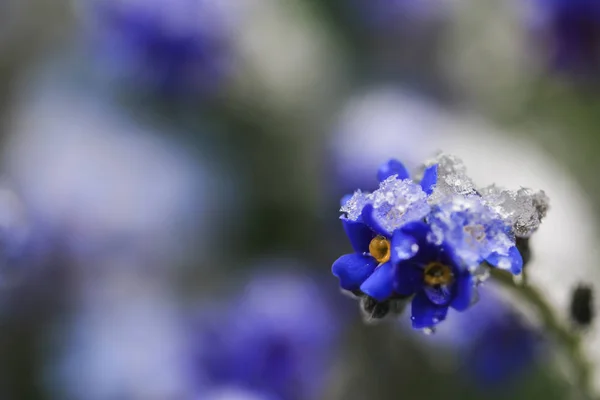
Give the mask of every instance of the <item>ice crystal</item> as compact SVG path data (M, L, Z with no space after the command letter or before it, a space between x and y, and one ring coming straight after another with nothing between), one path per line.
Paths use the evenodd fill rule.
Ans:
M452 245L456 253L467 265L476 266L485 258L494 253L507 256L509 250L514 244L514 238L507 230L507 223L492 209L485 204L479 196L462 197L454 196L435 206L428 218L433 235L427 239L434 244L443 241Z
M514 191L506 190L494 185L492 185L481 190L484 201L511 225L516 236L521 237L528 237L537 230L549 207L549 199L543 191L534 192L533 190L524 188Z
M340 211L346 214L346 218L353 221L358 220L365 205L369 204L373 205L374 213L373 218L387 231L392 232L408 222L422 219L430 212L430 207L427 202L427 197L420 186L409 180L398 180L396 174L381 182L379 188L372 193L357 191L346 202L341 208Z
M438 164L438 178L436 186L432 194L429 199L429 204L437 204L445 198L449 196L460 195L473 195L477 193L473 181L466 173L466 168L463 163L458 157L451 155L441 154L433 161L427 164L429 165Z
M429 213L430 208L427 202L427 197L419 185L415 184L410 180L399 180L394 175L381 182L379 189L378 189L371 194L371 200L375 211L373 216L387 231L392 232L408 222L422 219Z
M350 220L355 221L360 217L363 207L369 202L369 198L370 194L367 192L362 192L361 190L357 190L346 202L341 208L340 211L346 214L346 217Z

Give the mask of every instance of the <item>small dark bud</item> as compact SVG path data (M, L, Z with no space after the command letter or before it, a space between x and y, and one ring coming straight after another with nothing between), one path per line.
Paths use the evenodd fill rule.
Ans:
M573 292L571 301L570 310L571 317L573 321L582 326L589 326L594 317L593 296L593 291L591 286L580 284Z
M375 299L369 296L365 296L361 300L361 308L367 318L372 319L381 319L385 317L389 313L390 309L390 305L389 301L379 302Z

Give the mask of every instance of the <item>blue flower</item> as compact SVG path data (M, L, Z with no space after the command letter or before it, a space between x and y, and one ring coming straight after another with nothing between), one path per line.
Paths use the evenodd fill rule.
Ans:
M444 243L452 248L461 263L470 268L477 268L484 260L493 266L510 271L516 275L521 273L523 265L523 259L515 244L515 237L510 226L499 215L486 205L480 196L454 196L432 207L432 212L427 216L427 221L431 228L430 240L439 244Z
M327 297L326 292L314 278L298 274L269 272L256 276L246 285L240 297L225 305L219 315L202 318L199 332L195 331L197 346L196 369L206 376L202 390L233 387L268 398L283 400L308 399L315 398L323 388L332 359L341 318ZM278 268L287 262L278 262Z
M79 0L82 4L80 9L83 22L90 39L89 45L93 48L106 71L118 77L167 94L182 94L211 91L227 72L231 59L228 33L220 2L210 2L202 0L155 0L141 1L129 0L125 1L113 0Z
M413 222L401 228L394 233L393 242L412 243L411 247L414 251L409 253L393 252L392 262L397 264L394 292L404 296L414 295L412 302L412 324L415 329L419 329L432 327L444 320L450 307L460 311L466 310L471 304L473 300L475 281L471 271L460 261L452 247L446 243L436 244L430 240L432 232L428 225L423 222Z
M391 160L380 167L377 175L381 186L372 193L355 192L349 199L344 199L341 211L347 214L341 217L343 225L355 252L341 257L333 263L332 272L340 281L340 285L343 289L351 291L361 291L380 301L390 298L394 291L395 268L393 258L400 253L408 257L416 252L413 241L393 237L393 232L409 222L421 220L429 213L430 208L427 202L427 196L433 189L436 177L436 168L428 168L420 186L408 179L408 173L402 163L396 160Z
M472 304L477 278L473 275L484 260L493 266L508 270L517 275L522 271L523 260L515 244L515 239L511 232L510 227L477 196L453 196L449 199L434 206L431 212L426 218L427 223L417 222L405 226L394 233L393 242L407 243L412 240L417 251L414 255L406 254L392 259L393 264L397 264L397 278L395 292L405 296L416 293L412 303L412 315L413 327L419 329L433 326L445 319L449 306L461 312Z

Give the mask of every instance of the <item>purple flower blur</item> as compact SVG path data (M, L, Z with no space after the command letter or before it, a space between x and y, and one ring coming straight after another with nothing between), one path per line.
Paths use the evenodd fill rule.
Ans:
M462 334L473 338L466 350L463 368L477 382L484 385L503 385L515 383L526 372L533 367L541 355L542 337L529 322L512 307L492 292L483 287L480 291L480 302L473 308L470 320L462 324Z
M236 388L265 397L286 400L315 398L322 391L332 359L339 319L335 315L318 282L312 277L284 272L259 275L253 278L245 287L241 295L218 312L213 307L211 315L204 314L200 321L200 329L194 331L194 340L197 346L194 370L204 378L200 390L204 392L213 392L221 388Z
M429 0L352 0L353 5L367 26L374 30L381 31L395 31L409 27L415 27L415 25L431 23L441 19L449 12L449 1Z
M537 362L542 358L544 345L543 336L536 326L530 321L509 301L503 297L499 286L489 282L478 290L480 300L466 313L454 313L447 325L441 324L435 335L418 337L431 345L436 344L456 350L461 362L460 372L467 378L486 389L492 386L509 386L517 383L527 372L535 367Z
M59 79L49 82L53 75L42 77L43 84L36 83L26 92L23 103L16 107L4 154L6 174L18 190L18 194L35 227L36 234L41 231L86 265L94 264L90 260L120 251L148 255L155 260L169 260L163 267L171 268L181 256L193 253L196 260L203 254L208 254L201 246L189 244L192 238L202 238L202 244L218 234L206 210L215 205L226 205L227 199L217 199L224 189L212 171L224 171L226 167L216 167L208 158L175 138L171 130L138 122L103 99L91 99L81 90L62 85ZM220 217L219 225L226 223Z
M540 22L539 30L543 38L547 40L550 52L549 56L551 64L560 71L583 77L592 77L600 67L600 3L594 0L536 0L539 8L535 11L541 15L537 18Z
M78 0L83 3L80 8L83 22L90 39L89 43L102 66L106 66L109 73L135 84L156 89L164 94L209 93L222 79L229 69L230 63L228 28L226 15L227 1L187 0Z

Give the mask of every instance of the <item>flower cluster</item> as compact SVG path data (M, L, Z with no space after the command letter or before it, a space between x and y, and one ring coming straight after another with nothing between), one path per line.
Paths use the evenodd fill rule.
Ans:
M412 324L415 329L431 328L446 318L449 306L461 312L467 309L477 300L476 286L485 278L489 267L505 270L515 275L522 274L523 258L516 244L518 238L525 240L538 228L548 208L548 200L544 193L529 190L509 191L495 186L476 188L460 159L447 155L441 155L426 165L419 184L412 180L403 164L396 160L390 160L378 170L379 188L371 193L359 191L342 199L342 223L355 252L342 256L332 265L332 273L339 278L341 288L369 300L362 304L377 304L399 299L412 299Z

